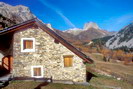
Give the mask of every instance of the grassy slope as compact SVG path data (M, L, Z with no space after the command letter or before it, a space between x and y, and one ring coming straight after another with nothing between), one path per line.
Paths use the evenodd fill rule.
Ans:
M118 78L122 78L122 80L117 80L111 77L111 79L108 77L104 78L106 77L101 77L94 79L91 80L91 82L94 81L92 82L96 81L99 85L114 86L121 87L121 89L133 89L133 64L127 65L125 65L121 62L118 63L114 62L116 63L112 62L104 62L103 59L102 55L98 54L91 54L91 55L95 62L95 64L91 65L87 65L87 70L92 71L97 70L95 69L101 70L109 74Z
M133 83L133 66L126 66L122 64L110 63L106 63L98 62L97 65L99 65L95 67L104 71L106 71L112 75L114 75L114 76L123 78L123 79Z
M125 81L115 79L111 77L108 77L99 75L98 77L93 77L91 81L90 80L90 84L91 84L96 87L98 87L98 89L101 89L99 88L104 89L121 89L119 88L124 89L132 89L133 87L133 85L130 84Z
M99 77L93 77L91 81L90 82L91 85L86 86L80 85L75 85L59 84L51 84L53 83L46 85L48 86L42 86L41 89L120 89L118 88L125 89L132 89L133 87L132 85L128 83L121 80L119 81L113 78L108 77L99 75L96 75ZM41 84L41 82L29 81L14 81L12 82L6 87L2 89L33 89L37 87L37 86Z
M43 84L41 82L29 81L14 81L10 83L7 87L6 87L2 89L35 89L38 85ZM51 83L45 86L42 86L41 89L98 89L92 86L87 86L79 85L75 85L61 84L55 84Z
M95 64L91 67L94 68L99 69L108 73L114 76L122 78L127 81L133 84L133 64L127 65L125 65L121 62L118 63L114 62L116 63L112 62L114 63L110 62L105 62L103 61L101 56L99 54L99 56L95 54L95 56L93 53L93 58L95 62Z
M133 85L130 84L126 82L121 80L117 80L111 77L107 77L102 75L95 74L97 75L97 77L93 77L91 81L90 80L90 85L86 86L82 85L76 85L60 84L55 84L51 83L45 86L42 86L41 89L121 89L119 88L124 89L132 89L133 87ZM13 81L6 87L2 89L34 89L41 84L42 84L41 82L29 81Z

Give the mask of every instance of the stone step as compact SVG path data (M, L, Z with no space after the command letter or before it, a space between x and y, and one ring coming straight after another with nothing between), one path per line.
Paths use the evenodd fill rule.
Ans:
M70 84L74 84L74 82L70 80L53 80L53 83L57 83Z
M0 82L0 87L4 86L4 83L2 82Z
M0 82L5 81L9 81L12 76L10 75L12 74L9 74L5 75L1 77L0 78Z
M0 85L3 85L3 83L0 83Z

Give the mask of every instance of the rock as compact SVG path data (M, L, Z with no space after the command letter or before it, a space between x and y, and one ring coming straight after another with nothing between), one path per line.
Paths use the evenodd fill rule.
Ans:
M117 80L121 80L121 78L117 78Z
M0 2L0 14L5 17L6 17L11 20L15 22L15 23L19 23L25 21L35 18L35 17L31 12L28 7L20 5L14 6L12 6L3 2ZM8 21L9 23L9 20Z

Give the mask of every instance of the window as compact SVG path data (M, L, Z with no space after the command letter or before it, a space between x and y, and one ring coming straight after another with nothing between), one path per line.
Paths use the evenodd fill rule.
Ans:
M22 38L21 41L21 52L35 52L35 39L33 38Z
M31 73L32 77L38 78L42 78L43 76L43 66L32 66L31 69Z
M23 42L24 48L22 49L33 49L33 40L24 40Z
M73 56L64 56L64 67L72 67L72 66L73 62L72 64L73 58Z

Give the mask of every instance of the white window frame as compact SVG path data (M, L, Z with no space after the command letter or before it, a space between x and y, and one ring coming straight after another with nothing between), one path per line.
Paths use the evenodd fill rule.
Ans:
M31 77L38 78L43 78L43 66L39 66L41 65L37 66L31 66ZM34 76L34 68L41 68L41 76Z
M21 52L35 52L35 38L21 38ZM23 44L24 40L32 40L33 42L33 49L24 49L24 42Z

